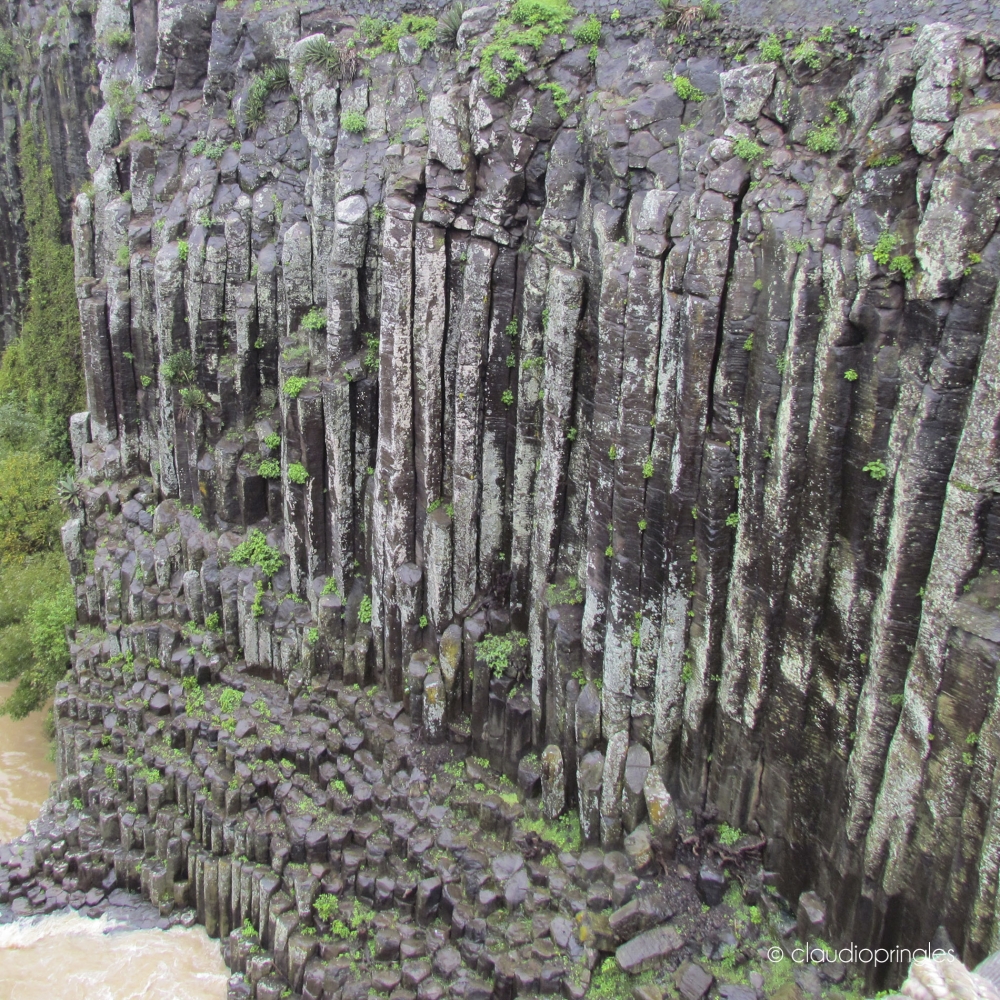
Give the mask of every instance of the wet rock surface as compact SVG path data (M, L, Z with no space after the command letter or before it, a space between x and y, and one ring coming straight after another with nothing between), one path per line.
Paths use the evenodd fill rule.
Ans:
M730 987L724 960L756 956L760 934L900 943L928 941L942 920L969 960L982 957L995 932L997 862L992 742L1000 592L995 520L1000 184L1000 51L982 4L939 4L948 21L868 5L873 28L837 21L787 38L778 5L749 3L722 24L704 7L679 7L656 20L604 9L601 30L571 10L510 56L498 10L472 7L453 25L455 42L317 6L139 3L70 12L68 37L45 43L42 114L72 123L52 152L57 190L71 214L88 405L70 424L82 499L62 532L78 598L71 673L57 691L60 793L33 834L0 856L0 905L16 916L70 906L97 913L122 889L141 891L163 920L196 919L225 941L235 996L445 996L581 995L598 975L616 988L670 988L693 1000ZM794 998L837 980L829 968L772 986ZM84 87L77 47L96 53L101 89ZM15 274L3 263L0 288L15 303ZM738 914L740 937L716 917Z

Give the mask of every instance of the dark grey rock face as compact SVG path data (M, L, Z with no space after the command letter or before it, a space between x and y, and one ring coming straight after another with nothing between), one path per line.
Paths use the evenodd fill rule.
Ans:
M408 36L384 53L358 39L348 10L141 1L133 5L134 43L98 62L104 103L75 85L53 90L39 114L76 109L56 185L65 202L92 175L71 209L88 404L71 428L85 508L63 533L79 596L73 678L60 693L64 780L72 784L84 751L113 751L117 801L101 802L101 774L89 786L106 836L189 872L123 867L120 880L228 932L244 908L238 857L252 858L245 898L276 965L256 968L257 996L280 983L315 992L310 907L341 880L373 913L392 906L426 929L451 918L461 962L504 992L580 988L545 967L483 956L490 918L534 908L553 882L569 913L627 910L693 831L683 810L708 803L724 861L763 849L785 899L800 899L805 932L893 944L925 941L942 921L969 958L981 958L994 932L997 861L992 745L1000 558L995 529L1000 183L1000 51L961 17L875 35L839 29L761 45L738 21L675 24L608 17L594 50L566 27L490 88L481 58L499 29L492 8L467 10L454 49ZM463 837L511 835L524 801L540 806L539 823L576 816L589 851L543 879L529 842L485 857ZM442 752L453 741L475 754L464 772L475 831L444 824L433 773L410 765L416 735ZM129 774L120 742L141 737L185 756L160 782ZM266 865L329 865L311 889L271 886L272 908L260 904ZM615 928L589 918L561 950L626 948ZM435 969L429 932L394 986L420 995ZM193 686L222 680L244 698L229 711L203 713ZM121 10L100 4L80 44L119 24ZM708 904L720 904L721 866L694 878ZM668 946L663 935L625 953L637 970ZM39 69L46 88L76 72L52 56ZM462 977L457 995L475 995L483 981ZM425 860L451 850L455 870Z

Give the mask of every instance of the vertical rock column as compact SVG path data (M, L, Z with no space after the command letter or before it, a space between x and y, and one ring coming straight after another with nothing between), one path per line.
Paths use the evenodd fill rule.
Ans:
M415 583L412 572L396 572L414 560L416 482L414 465L412 317L413 313L413 237L414 207L402 199L392 198L389 203L383 230L381 321L379 344L379 422L372 526L372 585L373 625L376 635L376 651L381 644L387 685L394 698L402 696L404 653L403 631L416 627L413 593L401 594L401 585L412 593Z
M552 573L558 540L560 509L565 490L566 458L573 401L573 381L577 341L577 329L582 308L585 285L582 273L557 266L549 271L546 297L548 318L545 334L545 361L541 457L535 478L534 519L531 550L528 628L532 681L533 739L536 744L541 741L544 730L543 716L545 669L545 619L547 604L542 600L545 585Z
M367 227L367 204L362 196L354 195L336 205L334 246L327 274L326 300L327 304L326 348L329 364L328 378L323 382L324 422L326 437L330 561L328 567L343 595L347 595L346 582L355 558L355 511L360 512L360 500L354 496L355 468L354 427L352 416L352 377L359 368L348 366L357 349L360 314L358 271L364 261ZM365 461L365 456L357 456L358 461Z
M454 403L454 440L452 489L454 513L453 602L455 614L463 614L472 603L477 592L478 528L480 485L479 479L483 398L482 376L490 313L493 264L497 255L497 245L489 241L474 239L469 241L458 332Z
M451 589L451 521L441 507L443 484L443 398L442 370L447 306L446 296L447 254L445 233L442 228L424 223L417 223L415 237L413 328L415 507L415 531L420 548L417 561L423 568L426 587L425 605L429 619L440 632L452 618Z

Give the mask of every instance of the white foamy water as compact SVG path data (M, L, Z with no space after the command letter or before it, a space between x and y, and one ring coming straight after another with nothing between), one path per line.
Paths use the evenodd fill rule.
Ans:
M0 926L0 1000L191 1000L225 1000L227 975L217 941L210 940L201 928L160 930L115 931L105 916L96 921L73 912Z

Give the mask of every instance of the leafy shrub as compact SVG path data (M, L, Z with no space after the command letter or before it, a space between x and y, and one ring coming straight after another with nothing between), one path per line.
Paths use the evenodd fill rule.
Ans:
M673 76L672 81L676 93L679 98L684 101L702 102L706 96L702 91L693 85L687 77L683 76Z
M755 141L746 137L741 137L735 140L733 146L734 152L738 157L748 162L752 162L760 157L764 154L764 148Z
M509 667L510 657L514 651L515 643L521 648L528 646L528 637L522 633L512 632L505 635L488 635L476 644L476 652L484 661L494 677L502 677Z
M781 62L783 55L782 47L777 35L771 34L766 38L761 40L759 44L759 50L761 61L766 62Z
M309 330L320 330L325 329L327 322L325 313L321 309L313 307L304 317L301 322L303 327Z
M308 386L309 382L308 378L300 376L290 376L285 381L282 387L282 391L286 397L294 399Z
M794 48L791 54L791 62L798 63L806 66L811 70L815 71L819 69L821 64L821 55L815 43L815 39L807 38Z
M246 539L232 550L229 561L238 566L257 565L266 576L273 576L282 567L282 554L275 548L269 545L263 533L258 529L251 529Z
M243 693L231 687L227 687L222 690L218 697L218 702L221 712L225 714L232 714L242 701Z
M101 40L104 45L109 48L122 50L126 49L132 44L133 36L129 30L125 29L110 29L102 35Z
M899 237L886 230L881 233L872 251L872 255L877 264L883 266L889 266L893 256L893 252L902 240Z
M293 463L288 466L288 477L290 481L299 485L303 485L308 480L309 475L304 466L300 463Z
M583 44L590 45L598 44L601 40L602 28L600 20L592 14L585 22L577 27L573 32L575 39Z
M890 273L896 272L901 273L905 280L910 280L915 272L915 266L912 258L908 255L896 255L891 260L889 266Z
M166 381L170 384L192 383L195 374L194 363L190 351L182 349L171 354L163 363L161 371Z
M189 243L185 240L179 240L177 243L177 252L179 260L184 264L188 260L189 252Z
M836 124L828 120L823 125L814 125L806 135L806 147L814 152L823 153L831 153L837 151L840 147L840 137Z
M273 451L280 447L281 439L280 434L273 432L265 437L263 441L264 445L269 449Z
M313 907L317 915L325 922L329 922L339 910L339 903L337 897L331 894L326 893L317 896L313 904Z
M510 406L514 401L514 395L511 389L507 389L502 392L501 400L505 406Z
M359 111L353 110L342 113L340 124L342 128L349 133L359 134L363 132L367 129L367 120L365 115Z
M731 827L728 823L721 823L718 832L720 842L727 846L733 846L741 839L742 833L740 829Z
M539 90L551 92L556 109L561 118L567 118L570 108L570 101L568 93L560 84L552 82L547 82L539 86Z
M258 473L263 477L269 479L275 479L280 478L281 472L280 462L275 459L268 459L261 461L258 467Z
M372 620L372 603L370 595L364 595L359 606L359 621L363 624L369 624Z

